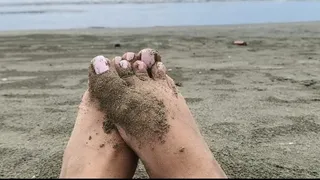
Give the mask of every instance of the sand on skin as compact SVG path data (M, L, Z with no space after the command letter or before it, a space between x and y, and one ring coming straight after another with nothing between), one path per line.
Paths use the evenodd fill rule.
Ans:
M0 177L18 177L22 178L41 177L57 177L60 170L62 153L67 142L73 126L81 96L87 87L87 65L94 56L101 54L113 57L127 51L138 51L143 48L150 47L159 50L172 78L184 86L178 88L186 98L214 155L230 177L266 178L285 177L303 178L320 177L320 110L320 43L320 22L307 23L203 27L177 27L134 29L91 29L56 31L0 32L0 130ZM134 177L147 177L141 163ZM232 40L247 40L248 46L233 46ZM121 48L114 48L114 43L121 43Z

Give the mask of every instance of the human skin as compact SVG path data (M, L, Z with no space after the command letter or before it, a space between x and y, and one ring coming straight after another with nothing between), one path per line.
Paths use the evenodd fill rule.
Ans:
M73 130L64 153L62 166L60 176L60 178L131 178L134 174L136 168L138 159L134 152L127 146L116 130L108 134L105 133L102 127L102 123L106 115L98 109L96 102L90 99L89 93L88 89L84 94L80 103L78 113Z
M102 56L97 56L92 60L92 64L89 68L89 89L92 97L98 100L100 109L105 112L109 112L109 116L118 129L120 135L123 139L132 149L142 161L148 173L151 178L184 177L189 177L226 178L225 174L213 156L213 155L200 132L196 122L193 117L183 97L177 90L172 79L166 73L166 69L158 52L151 49L145 49L136 54L132 53L126 53L121 57L117 57L110 61L110 60ZM155 130L157 128L163 128L163 132ZM168 129L162 127L164 122ZM155 139L158 135L162 138ZM160 115L159 112L165 112Z

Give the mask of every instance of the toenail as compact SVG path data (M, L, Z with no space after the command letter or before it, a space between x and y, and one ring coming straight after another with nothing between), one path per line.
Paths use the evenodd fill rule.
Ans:
M140 63L139 65L138 63L138 69L141 70L146 69L146 65L144 63Z
M135 67L135 69L139 71L143 70L147 70L147 68L146 64L141 61L137 61Z
M117 56L113 59L116 61L121 61L122 59L122 57L118 56Z
M157 68L162 70L166 70L166 68L162 62L158 62L157 64Z
M119 64L120 66L121 67L125 69L129 68L129 64L130 65L128 61L126 60L121 60Z
M126 52L126 56L125 59L129 61L133 60L135 56L136 55L132 52L128 52L127 54Z
M92 59L91 63L93 64L95 72L97 73L95 74L101 74L109 70L109 60L107 59L103 56L96 56L96 57Z

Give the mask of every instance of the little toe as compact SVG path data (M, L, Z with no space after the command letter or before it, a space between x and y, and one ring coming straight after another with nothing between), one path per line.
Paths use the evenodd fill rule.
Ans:
M160 79L165 80L166 78L167 69L166 68L162 62L155 62L157 63L153 65L151 69L152 77L154 80L158 80Z

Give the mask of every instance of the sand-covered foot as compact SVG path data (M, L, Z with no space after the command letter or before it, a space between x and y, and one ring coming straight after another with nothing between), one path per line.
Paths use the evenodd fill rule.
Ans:
M155 51L151 49L145 49L136 54L128 53L110 60L102 56L94 58L89 69L89 77L90 81L89 86L90 93L94 98L99 100L101 110L107 113L109 122L104 124L115 124L125 142L136 152L144 164L150 177L225 177L225 175L216 161L206 143L201 135L184 98L178 93L173 81L166 73L166 69L159 54ZM112 126L104 126L108 130L112 129Z
M98 110L97 105L94 99L90 99L89 93L87 90L83 96L80 106L78 114L73 131L70 138L64 153L63 162L60 177L63 178L131 178L135 171L137 164L137 158L135 154L125 143L116 130L112 131L107 135L101 125L105 119L105 114Z

